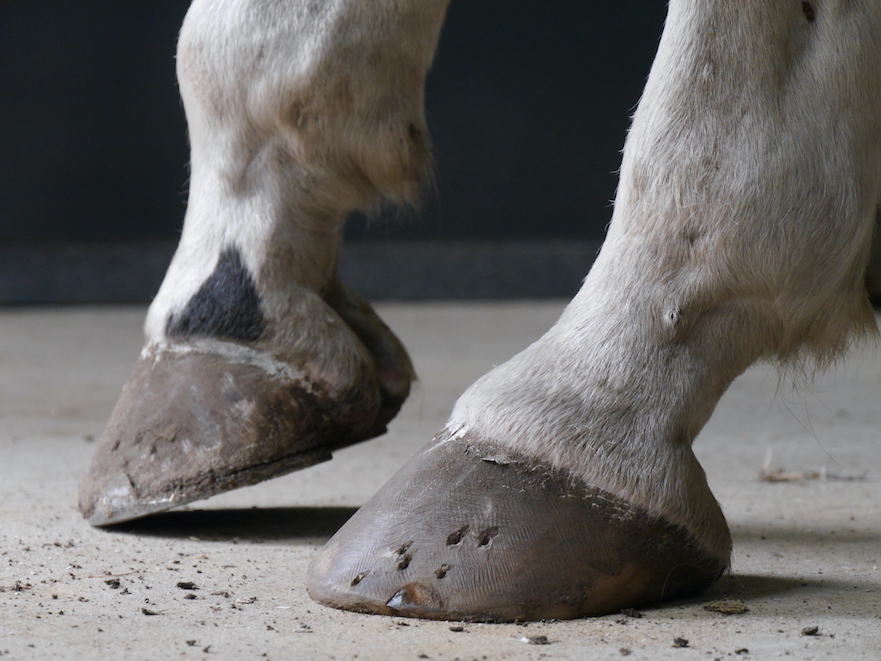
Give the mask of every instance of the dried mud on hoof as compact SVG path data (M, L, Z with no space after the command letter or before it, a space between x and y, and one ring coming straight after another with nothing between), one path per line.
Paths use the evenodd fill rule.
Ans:
M560 472L526 458L511 456L487 443L465 437L437 441L419 453L337 532L311 564L307 583L310 596L321 604L354 611L434 619L496 621L560 619L607 614L694 594L714 583L727 565L704 552L687 532L598 489L583 486Z
M79 489L79 508L92 525L101 526L130 520L274 477L331 459L331 451L385 432L386 406L377 387L338 389L264 353L250 348L217 341L204 341L170 349L144 351L120 396Z

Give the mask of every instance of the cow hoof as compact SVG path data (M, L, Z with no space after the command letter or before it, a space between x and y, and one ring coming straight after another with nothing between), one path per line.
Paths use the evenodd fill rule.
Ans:
M704 551L688 532L603 491L581 485L555 469L498 450L491 445L463 437L434 443L418 454L336 533L311 564L308 580L309 595L316 601L337 608L379 614L453 620L499 621L559 619L606 614L695 594L710 586L727 569L727 558L719 559Z
M395 394L382 388L373 366L365 361L358 377L345 386L334 385L326 378L311 377L308 368L298 368L260 350L221 340L200 339L169 346L148 346L142 354L115 407L79 491L79 509L93 526L114 524L164 510L239 487L249 485L330 459L332 450L379 435L407 395L399 382Z

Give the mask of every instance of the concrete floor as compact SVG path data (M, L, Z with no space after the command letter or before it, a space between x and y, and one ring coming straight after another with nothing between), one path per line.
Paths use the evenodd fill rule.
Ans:
M855 353L834 371L794 390L767 367L754 368L735 383L695 445L736 539L733 570L702 598L645 610L641 618L613 616L577 621L509 625L436 623L337 612L311 603L302 585L307 562L333 531L442 425L456 396L474 379L539 336L558 316L562 302L518 303L381 305L378 310L409 347L423 381L385 437L339 452L332 462L112 531L92 529L81 520L75 506L76 487L119 390L140 349L143 308L4 310L0 317L0 656L12 659L349 659L393 661L400 659L681 659L880 659L881 649L881 354ZM749 611L731 616L704 609L708 600L741 599ZM771 453L770 468L783 468L793 479L769 483L758 478ZM687 639L687 647L674 648L674 638ZM806 627L817 627L817 635L803 635Z

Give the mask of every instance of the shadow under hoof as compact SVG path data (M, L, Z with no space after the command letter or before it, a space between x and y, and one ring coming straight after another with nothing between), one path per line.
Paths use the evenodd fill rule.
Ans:
M310 540L324 543L358 510L353 507L280 507L276 508L180 510L159 513L145 518L106 527L107 531L138 535L168 538L196 538L207 541L250 541L257 542L274 541L278 542Z
M771 544L776 543L791 546L810 546L814 548L825 547L832 548L843 545L851 546L856 543L875 545L881 545L881 530L849 530L845 524L832 526L815 524L808 527L789 525L732 525L732 535L736 546L751 543Z
M662 611L667 608L676 607L702 607L713 601L736 599L749 604L755 600L778 597L796 590L812 590L822 587L828 587L828 583L807 579L749 574L729 573L723 576L706 590L693 596L651 606L639 610L650 611Z
M694 599L695 603L730 597L746 600L777 596L793 590L811 585L809 581L796 578L732 573L724 576L698 598Z

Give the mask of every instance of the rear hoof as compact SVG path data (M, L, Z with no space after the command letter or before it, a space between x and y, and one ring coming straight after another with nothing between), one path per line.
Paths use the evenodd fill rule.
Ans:
M710 586L727 569L728 559L714 557L704 551L686 531L598 489L587 487L533 460L498 453L491 445L464 438L432 444L417 455L336 533L311 564L308 580L309 595L321 604L353 611L434 619L498 621L560 619L606 614L695 594Z
M101 526L133 519L301 469L332 458L330 451L377 435L386 429L377 419L381 399L377 385L340 390L258 350L222 341L202 340L173 347L145 348L116 405L79 490L79 509L92 525Z

